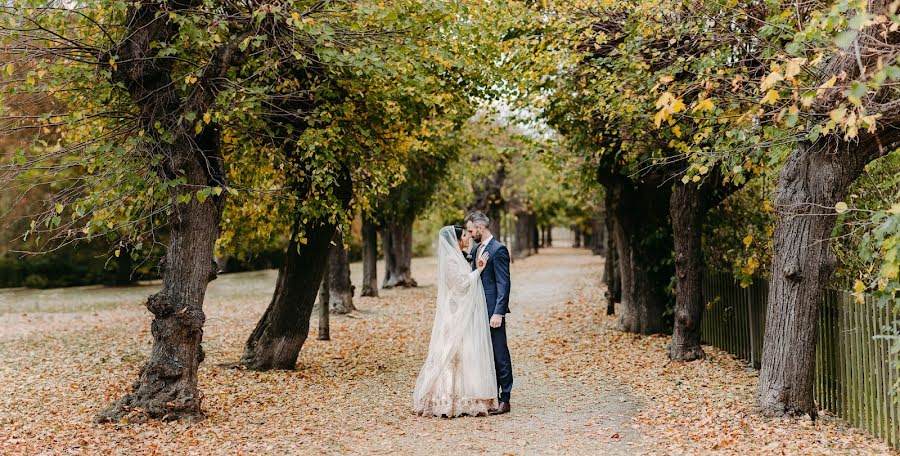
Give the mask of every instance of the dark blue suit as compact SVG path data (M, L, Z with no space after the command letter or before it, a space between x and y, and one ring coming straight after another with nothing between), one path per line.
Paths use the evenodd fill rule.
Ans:
M490 255L485 268L481 273L481 277L486 299L488 316L497 315L504 316L509 312L509 300L511 287L510 274L510 258L508 248L492 237L484 250ZM509 402L513 380L510 355L507 343L505 317L499 328L490 328L491 334L500 401ZM473 259L472 264L473 271L476 267L478 244L471 251Z

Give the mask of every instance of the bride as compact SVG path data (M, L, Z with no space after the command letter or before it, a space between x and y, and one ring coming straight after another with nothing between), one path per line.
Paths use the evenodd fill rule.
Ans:
M420 415L453 417L463 415L486 415L489 410L497 407L497 385L485 297L479 275L488 261L486 252L478 261L477 267L473 272L463 253L468 247L469 234L460 226L447 226L440 230L438 242L438 273L436 309L428 355L418 377L413 394L413 410Z

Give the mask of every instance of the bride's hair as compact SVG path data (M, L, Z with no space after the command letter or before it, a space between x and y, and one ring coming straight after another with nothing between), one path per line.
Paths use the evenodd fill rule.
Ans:
M463 226L459 225L453 225L454 230L456 235L457 241L461 240L464 230Z

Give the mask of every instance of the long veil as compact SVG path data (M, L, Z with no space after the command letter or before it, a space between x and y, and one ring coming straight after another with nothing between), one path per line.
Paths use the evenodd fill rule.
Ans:
M448 226L440 229L438 243L437 302L428 355L417 380L413 396L413 407L418 413L453 416L465 413L473 414L484 412L496 404L497 387L485 297L478 272L473 272L459 248L454 227Z

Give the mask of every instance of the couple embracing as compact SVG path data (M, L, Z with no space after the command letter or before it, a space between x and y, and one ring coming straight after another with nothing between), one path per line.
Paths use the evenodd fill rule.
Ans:
M510 393L513 381L510 356L507 343L505 316L508 312L510 289L509 249L492 236L489 228L490 220L485 214L476 211L465 218L465 226L448 226L441 229L438 238L437 303L428 354L418 377L413 394L413 410L420 415L453 417L463 415L498 415L510 412Z

